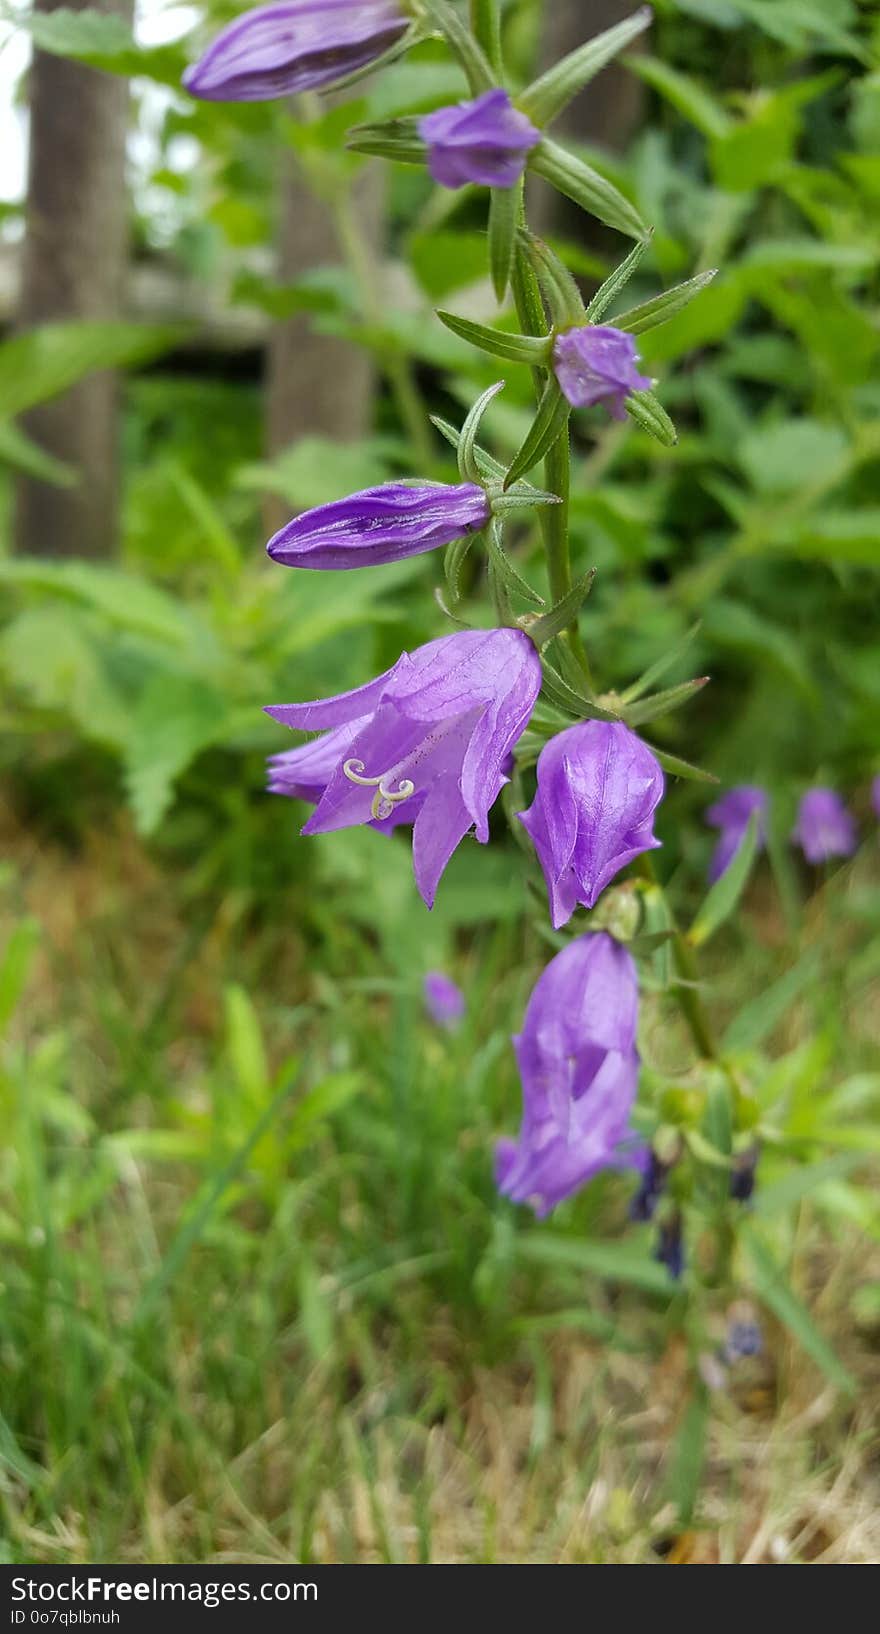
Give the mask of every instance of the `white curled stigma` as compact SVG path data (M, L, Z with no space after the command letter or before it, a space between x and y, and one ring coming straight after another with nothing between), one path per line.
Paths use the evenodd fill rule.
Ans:
M365 763L357 758L347 760L343 765L343 772L347 779L358 786L377 788L371 806L371 814L374 819L385 820L391 816L395 807L410 798L415 791L415 784L409 779L401 779L396 792L384 786L384 779L388 774L384 773L376 777L365 776Z

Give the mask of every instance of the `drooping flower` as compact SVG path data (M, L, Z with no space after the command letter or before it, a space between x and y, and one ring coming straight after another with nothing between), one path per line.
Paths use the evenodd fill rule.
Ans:
M801 800L796 824L792 837L801 847L809 863L818 864L838 856L843 857L851 855L857 847L857 834L853 819L837 793L830 788L817 787L808 791Z
M316 808L301 832L308 835L366 824L387 828L398 822L413 821L413 860L417 886L427 906L431 908L440 878L455 848L473 826L481 844L489 841L488 813L507 778L508 757L528 722L541 685L541 664L533 644L520 629L455 632L402 655L393 667L359 689L320 701L266 707L269 714L285 725L305 731L329 728L324 737L273 759L270 787L316 801Z
M269 100L330 86L378 58L404 34L410 22L398 0L281 0L246 11L223 29L203 55L182 77L186 90L199 99L231 102Z
M766 817L768 798L766 791L759 786L741 785L734 788L708 808L705 814L706 823L720 830L720 837L710 862L708 876L710 882L716 881L731 864L745 836L752 814L758 814L758 846L763 849L766 836Z
M518 816L533 841L547 882L553 927L563 927L579 903L591 909L604 888L622 868L640 854L661 844L653 835L653 814L664 793L664 777L656 757L623 723L591 721L564 729L546 744L537 762L537 794L531 807Z
M271 558L282 565L325 570L336 570L390 563L431 550L484 528L491 512L484 489L473 483L457 485L429 482L412 485L390 482L303 512L273 536L266 548Z
M428 166L433 179L442 186L453 189L470 184L501 188L513 187L524 173L528 153L541 141L541 133L526 116L514 107L507 92L495 87L473 100L438 109L419 120L418 130L428 149Z
M439 1026L449 1029L455 1029L464 1017L465 1011L465 998L461 990L451 978L438 971L430 971L424 978L424 994L426 1007L433 1021Z
M630 392L651 387L652 378L641 375L636 367L638 354L633 336L613 326L575 326L559 333L554 344L554 370L561 390L573 407L580 408L605 403L612 417L621 421L626 420L625 401Z
M500 1190L516 1202L528 1202L541 1217L605 1168L628 1163L629 1118L636 1092L639 1062L636 1041L638 994L636 969L630 954L604 931L575 939L548 964L530 996L521 1033L514 1041L523 1089L524 1113L518 1140L502 1139L496 1147L496 1180Z

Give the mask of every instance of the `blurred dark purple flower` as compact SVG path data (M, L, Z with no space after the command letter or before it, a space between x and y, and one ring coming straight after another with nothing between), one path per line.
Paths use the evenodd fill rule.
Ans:
M563 730L547 743L538 759L536 799L520 819L533 841L547 882L553 927L563 927L579 903L591 909L604 888L620 870L642 852L660 846L653 833L653 814L664 793L664 777L656 757L624 724L589 721Z
M524 171L528 153L541 141L541 132L513 105L507 92L495 87L475 99L439 109L420 119L418 130L428 149L428 166L433 179L441 185L453 189L470 184L508 189L517 183Z
M681 1213L677 1209L660 1227L654 1257L658 1262L665 1265L674 1280L679 1280L683 1273L685 1262L685 1253Z
M818 864L838 856L843 857L851 855L857 847L857 835L854 821L839 796L831 788L817 787L808 791L801 800L796 824L792 836L793 840L800 845L809 863Z
M398 0L280 0L245 12L222 30L200 59L186 70L182 83L192 95L201 99L232 102L267 100L330 86L379 57L403 35L410 23Z
M759 1155L759 1147L755 1146L736 1157L731 1173L730 1186L730 1195L733 1200L745 1203L750 1201L754 1192L757 1166Z
M453 1029L461 1022L465 1013L465 998L459 987L444 973L437 971L431 971L424 978L424 994L426 1006L431 1017L438 1026Z
M652 1219L665 1188L669 1172L669 1165L662 1163L652 1148L647 1148L639 1165L642 1176L641 1184L630 1202L629 1217L634 1222L644 1223Z
M765 843L768 800L767 792L759 786L741 785L734 788L708 808L705 815L706 822L721 831L719 840L709 865L708 876L710 882L716 881L731 864L746 833L752 813L758 813L758 844L761 849Z
M326 570L340 570L388 563L431 550L481 529L490 517L489 503L483 489L475 484L452 485L430 482L413 485L392 481L307 511L299 515L273 536L267 547L268 555L283 565Z
M418 890L431 908L439 879L458 844L473 826L481 844L489 841L488 814L505 781L509 755L528 722L541 685L541 664L530 638L515 628L455 632L402 655L393 668L356 690L320 701L267 707L267 712L285 725L305 731L329 728L324 737L270 761L270 788L316 801L316 809L301 832L308 835L366 824L386 828L412 820L414 869Z
M630 392L651 388L652 380L637 371L638 354L634 337L613 327L588 325L566 329L557 335L554 347L554 369L561 390L573 407L580 408L605 403L612 417L621 421L626 420L625 401Z
M761 1353L763 1346L763 1338L760 1325L756 1321L746 1320L732 1320L729 1325L723 1350L723 1359L730 1365L742 1359L755 1357Z
M515 1201L529 1203L540 1217L607 1167L628 1163L629 1117L636 1093L639 1063L636 1041L638 994L636 967L627 951L603 931L573 940L545 969L530 997L521 1034L513 1039L523 1087L524 1113L518 1140L502 1139L496 1147L496 1181L501 1191Z

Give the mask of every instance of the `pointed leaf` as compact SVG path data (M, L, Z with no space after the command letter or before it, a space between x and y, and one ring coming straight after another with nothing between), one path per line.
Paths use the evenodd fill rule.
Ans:
M552 335L542 338L517 334L510 334L483 325L439 309L436 315L444 325L457 335L485 352L503 359L525 364L532 367L548 365L552 350Z
M648 235L648 229L636 209L614 185L582 160L548 138L544 138L529 156L529 168L539 174L559 191L602 222L637 239L645 239Z
M639 391L631 393L626 399L625 407L628 414L645 430L665 446L674 446L678 440L677 433L672 421L659 401L651 391Z
M484 391L469 412L463 424L458 449L458 462L463 481L479 482L479 472L475 456L476 437L483 417L490 403L504 387L504 380L495 383Z
M542 660L543 676L543 694L554 704L576 719L594 719L612 722L619 720L618 716L593 703L569 684L543 656Z
M541 649L576 621L578 614L594 583L596 570L591 568L557 604L539 617L529 620L528 624L523 626L537 647Z
M537 124L542 126L551 122L598 72L632 41L648 28L653 18L650 6L643 6L627 19L591 39L558 62L529 87L518 100L519 108Z
M716 776L697 766L660 748L655 744L649 742L648 746L659 762L662 768L670 774L684 779L716 785L719 780Z
M351 127L346 133L345 144L347 150L380 157L407 164L425 164L427 157L426 145L418 133L418 119L413 116L372 123L364 123Z
M621 694L621 701L625 704L632 703L650 689L683 654L697 634L701 626L698 621L686 634L682 640L675 644L646 670L641 677Z
M614 327L632 334L640 334L670 319L683 309L716 277L718 268L702 273L650 300L641 304L614 318Z
M462 66L473 95L477 96L496 85L495 77L489 62L464 20L454 8L444 0L427 0L426 10L429 20L434 23L444 36L450 48Z
M505 491L543 458L565 431L571 412L571 407L561 390L554 374L548 380L534 421L511 465L504 480Z
M757 816L754 812L749 820L747 829L730 865L710 889L699 910L688 934L689 941L697 948L705 943L735 910L748 878L756 853L759 833Z
M624 716L628 725L636 727L667 714L683 706L708 683L710 677L701 677L670 688L648 697L624 710Z
M599 287L586 309L586 318L589 323L597 324L606 310L629 281L650 247L650 235L635 244L623 262L618 265Z
M504 551L501 541L502 530L500 524L494 523L486 532L486 538L490 559L493 567L507 590L515 592L532 605L543 606L542 598L538 594L519 572Z
M522 194L521 186L503 188L492 188L490 195L489 218L489 256L491 280L497 301L501 303L505 298L512 271L517 226Z

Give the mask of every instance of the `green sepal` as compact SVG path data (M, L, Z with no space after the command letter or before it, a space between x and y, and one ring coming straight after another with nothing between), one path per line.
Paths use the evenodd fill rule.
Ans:
M618 722L620 717L594 703L570 685L552 665L542 655L543 683L542 694L553 704L575 719L594 719L609 722Z
M463 424L457 448L458 464L462 480L476 483L480 482L480 471L476 456L476 437L483 417L490 403L504 387L504 381L495 383L484 391L470 410Z
M652 18L651 8L645 6L625 20L588 41L555 64L537 80L517 99L519 109L537 125L544 126L552 121L607 63L650 25Z
M520 184L509 188L493 188L490 193L488 228L490 273L494 291L500 305L504 300L511 277L522 194L522 188Z
M571 407L561 390L554 374L550 374L534 420L505 477L504 486L506 490L543 458L565 431L571 412Z
M636 727L670 713L688 703L694 695L706 685L710 678L706 676L682 683L650 696L625 708L623 714L628 725Z
M443 565L445 579L452 602L452 608L456 610L461 600L461 590L460 585L462 569L466 558L474 542L481 535L474 533L470 533L450 543L444 552Z
M531 616L520 620L521 626L540 650L574 623L583 604L590 593L595 579L596 568L589 570L555 606L539 616Z
M652 230L647 237L637 242L624 260L610 273L593 296L586 309L586 318L588 323L595 324L599 322L607 309L635 272L650 247Z
M436 315L445 326L461 338L488 354L533 367L548 366L552 354L553 336L540 337L506 333L458 316L443 310L438 310Z
M450 607L442 588L438 586L434 590L434 598L444 615L453 623L463 629L472 629L473 627L469 622L459 617L453 607Z
M493 521L485 533L490 563L495 573L507 592L514 592L532 605L543 606L542 599L529 583L519 572L505 552L501 543L502 525L499 521Z
M484 477L503 479L505 472L501 463L475 443L473 452L476 462ZM430 415L431 422L453 449L458 450L461 439L461 432L441 416Z
M687 631L684 637L647 668L639 678L621 693L621 701L625 706L634 702L650 689L685 652L700 630L701 626L699 621Z
M418 133L418 118L408 116L375 123L361 123L350 128L346 133L345 145L348 150L372 156L376 156L407 164L424 165L427 160L427 147Z
M717 785L719 780L715 775L681 758L664 751L658 745L644 741L664 770L671 775L684 779L713 785Z
M636 239L647 239L648 229L636 209L614 185L583 161L547 137L529 155L528 168L540 175L559 191L602 222Z
M583 325L586 321L586 313L581 293L572 275L548 244L525 228L521 228L518 234L518 242L525 250L548 304L555 326L561 328Z
M652 391L637 391L629 394L625 401L625 408L630 417L646 431L663 445L669 447L677 444L678 438L675 426Z
M652 299L637 306L614 318L614 327L632 334L640 334L669 320L682 310L716 277L718 269L711 269L698 275Z

